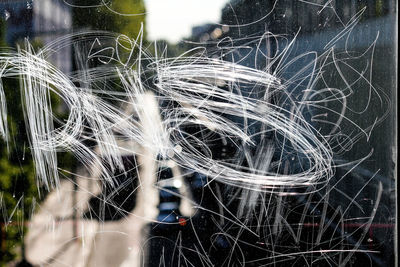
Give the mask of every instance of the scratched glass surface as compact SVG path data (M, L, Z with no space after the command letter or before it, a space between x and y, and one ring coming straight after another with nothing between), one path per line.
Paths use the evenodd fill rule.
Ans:
M397 1L393 0L189 0L0 0L0 266L347 266L395 266L397 262L395 229L396 225L397 77Z

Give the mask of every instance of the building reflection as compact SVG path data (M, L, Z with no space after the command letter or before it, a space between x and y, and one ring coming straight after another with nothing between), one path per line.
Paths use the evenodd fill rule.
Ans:
M18 42L22 42L26 37L30 40L37 40L40 45L44 46L48 44L52 41L65 35L71 32L72 22L72 16L70 7L61 1L53 0L28 1L14 0L0 1L0 13L6 25L6 40L9 45L13 46ZM49 60L57 67L65 73L70 72L72 67L72 59L71 48L67 46L56 53L52 54Z

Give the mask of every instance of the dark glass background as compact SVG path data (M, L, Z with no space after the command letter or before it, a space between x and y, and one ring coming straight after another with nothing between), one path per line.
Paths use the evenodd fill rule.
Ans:
M349 120L342 123L342 131L357 139L355 143L349 142L347 147L337 147L334 160L343 166L335 169L335 177L329 182L335 189L330 192L329 199L323 198L324 191L310 195L291 196L286 199L287 224L295 225L304 213L302 241L298 244L292 240L290 232L285 228L272 246L266 225L272 225L276 219L272 214L262 221L266 228L256 237L233 224L217 225L219 208L216 202L215 192L222 192L221 200L232 214L237 214L239 193L225 185L214 182L205 187L207 177L197 174L190 174L185 178L194 200L209 211L199 210L184 226L180 224L169 225L149 224L147 232L151 238L146 243L142 261L147 266L160 266L160 259L168 266L335 266L340 257L347 257L346 253L332 253L325 257L322 252L314 257L303 252L314 250L350 250L356 247L365 252L353 254L346 266L395 266L396 185L397 128L397 0L378 0L352 1L231 0L221 11L221 20L216 24L208 23L194 27L191 35L178 43L170 43L166 40L159 40L158 47L168 46L169 56L176 56L192 48L202 46L210 57L221 54L221 47L234 46L239 48L222 59L259 69L270 67L269 72L275 72L277 65L271 63L275 55L280 54L291 40L296 39L285 60L284 68L278 69L281 80L290 81L294 74L300 73L301 83L288 83L288 89L296 97L302 97L302 90L315 74L310 64L315 61L315 56L304 54L313 51L320 56L317 62L323 77L314 86L314 91L328 87L345 88L344 80L350 82L355 92L346 104L354 110L362 110L368 98L367 80L384 96L381 101L374 99L363 113L347 113ZM112 12L100 1L11 1L0 1L1 46L16 48L27 37L37 49L67 34L87 30L103 30L122 33L135 38L143 21L145 42L147 46L154 41L146 39L146 15L127 17ZM35 182L21 106L17 80L3 79L11 118L13 141L9 154L2 142L0 154L1 230L0 263L5 266L26 263L24 237L29 229L29 221L37 204L45 199L47 191ZM121 215L111 207L105 207L98 203L103 197L89 200L92 211L81 216L103 223L120 221L135 205L134 195L129 193L136 188L137 176L133 171L127 179L132 182L111 199L127 212ZM51 62L65 73L79 70L80 66L76 59L77 48L69 46L52 55ZM111 8L120 12L135 14L146 11L146 3L140 0L107 2ZM98 250L104 249L110 260L105 263L93 261L94 266L119 266L123 260L113 249L114 243L104 245L99 242ZM368 217L373 211L379 185L382 184L382 195L374 220L363 238L365 220L355 219ZM329 132L330 126L311 118L324 111L316 108L305 111L304 115L320 132ZM223 149L233 156L238 152L235 147L217 143L210 143L210 148L219 158ZM314 244L323 212L327 229L320 245ZM71 156L66 154L59 160L62 168L74 171L77 167ZM371 156L356 167L345 164L362 158L372 152ZM177 251L177 240L183 240L179 246L186 248L184 261ZM377 124L364 135L358 133L355 124L365 128ZM104 198L116 193L106 185L102 185ZM340 105L334 101L327 104L327 108L340 112ZM136 169L133 158L127 158L123 163ZM180 204L180 199L166 195L166 201ZM242 93L254 98L258 98L243 86ZM337 214L348 208L347 214L339 221ZM61 117L63 113L62 105L55 100ZM46 261L51 266L58 266L57 260ZM160 209L159 218L168 218ZM328 120L335 121L335 115L330 114ZM283 107L288 104L282 98L280 103ZM261 51L271 58L260 55L256 52ZM330 203L324 212L324 201ZM73 213L73 220L80 216ZM126 180L117 182L126 185ZM172 103L159 103L167 106Z

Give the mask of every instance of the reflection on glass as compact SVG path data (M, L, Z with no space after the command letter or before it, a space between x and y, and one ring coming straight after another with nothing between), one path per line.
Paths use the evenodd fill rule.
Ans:
M395 266L395 224L396 199L395 190L396 113L397 3L391 0L361 1L241 1L173 1L160 3L154 0L74 1L0 1L0 75L0 174L1 264L8 266L142 266Z

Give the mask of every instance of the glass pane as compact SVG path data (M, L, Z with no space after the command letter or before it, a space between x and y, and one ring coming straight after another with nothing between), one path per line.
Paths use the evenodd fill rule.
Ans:
M393 266L397 264L396 214L397 88L397 0L346 1L342 0L241 0L167 1L145 0L0 0L0 266L375 266Z

